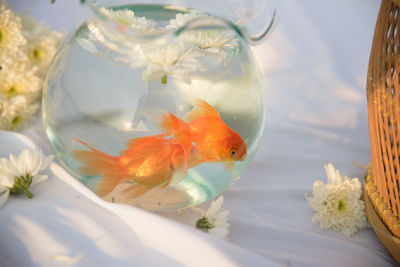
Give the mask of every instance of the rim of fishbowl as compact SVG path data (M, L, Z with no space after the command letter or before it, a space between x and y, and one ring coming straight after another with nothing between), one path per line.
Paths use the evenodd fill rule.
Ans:
M250 35L246 30L246 29L241 26L239 21L233 22L223 17L217 16L195 18L191 20L186 24L175 29L171 28L154 29L150 31L148 30L133 28L114 19L107 16L101 12L101 8L113 8L114 6L105 5L98 0L84 0L81 2L88 6L90 10L89 14L89 18L94 16L98 20L102 21L108 28L130 37L137 39L142 39L146 40L159 39L160 37L177 36L189 28L194 29L206 29L211 26L220 26L229 28L235 32L246 41L252 44L258 43L266 38L276 26L277 20L277 12L278 6L274 7L272 17L263 31L257 34ZM190 9L179 5L166 5L169 7L186 13L190 12Z
M83 3L90 9L85 14L89 20L93 20L93 17L96 21L100 21L110 29L126 36L132 37L136 39L140 38L141 39L157 39L161 36L173 34L174 31L170 29L156 29L149 31L149 30L133 28L110 17L104 14L101 10L103 8L112 8L115 6L108 6L100 4L97 0L85 0Z

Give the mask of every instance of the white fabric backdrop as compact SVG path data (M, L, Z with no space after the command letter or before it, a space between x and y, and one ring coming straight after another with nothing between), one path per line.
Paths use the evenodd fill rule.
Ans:
M309 220L314 212L308 207L304 194L311 194L312 183L317 179L325 180L324 163L333 162L338 169L350 176L363 178L364 172L351 165L354 160L361 165L368 163L370 157L365 90L366 72L373 33L380 2L376 0L302 1L282 0L278 25L268 40L252 48L265 80L265 100L267 104L267 124L262 142L254 160L238 182L225 193L225 207L231 211L231 230L228 242L222 241L185 226L194 216L188 211L180 215L173 213L147 213L134 208L104 203L53 164L50 181L33 189L37 196L28 202L22 197L12 198L0 212L1 231L0 254L0 266L55 266L51 256L58 254L73 256L83 253L85 257L75 266L110 265L193 265L210 263L214 266L268 266L273 264L270 260L283 267L289 260L292 266L390 266L395 264L371 229L360 231L353 239L335 231L323 231ZM58 0L53 6L44 0L8 0L17 12L26 10L56 29L71 29L81 18L78 0ZM41 122L39 119L36 124L23 132L42 150L51 153ZM15 138L3 133L0 137L0 143L16 143ZM13 145L1 150L2 157L18 146ZM173 220L164 220L162 216Z

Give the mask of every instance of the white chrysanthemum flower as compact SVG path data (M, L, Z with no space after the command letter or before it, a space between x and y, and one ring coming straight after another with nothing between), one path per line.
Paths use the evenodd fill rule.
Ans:
M324 166L328 177L328 183L326 184L318 180L314 182L313 189L313 197L306 197L311 208L316 212L312 217L312 222L319 222L322 229L326 230L331 228L337 231L340 231L349 236L354 236L358 230L367 227L368 225L364 209L364 203L360 198L362 193L361 188L361 184L357 178L350 178L346 176L343 177L334 167L332 163Z
M235 34L230 31L226 31L220 32L208 30L209 31L197 30L193 31L183 32L180 37L184 40L183 41L191 44L202 51L205 56L210 56L215 58L221 63L226 63L231 55L231 57L236 55L239 44Z
M222 209L224 198L225 197L221 196L217 200L212 202L209 208L206 213L200 209L194 209L199 212L204 216L196 221L196 227L209 233L215 236L222 238L226 238L229 232L230 223L229 222L228 217L230 213L228 210Z
M22 129L31 122L36 115L41 105L37 102L31 102L25 95L21 95L7 99L0 97L0 129L5 130L16 131Z
M191 41L195 43L198 48L203 49L211 53L217 54L223 49L232 49L238 47L238 39L235 38L235 34L231 32L203 31L192 37L196 38Z
M143 78L146 82L150 82L160 78L163 84L167 83L167 75L175 79L188 83L190 83L190 79L189 72L198 71L204 69L197 59L198 57L197 53L188 44L181 43L174 44L154 49L153 51L148 51L148 54L145 53L147 67L143 73Z
M129 64L132 69L140 68L144 67L145 69L142 74L143 81L152 82L159 79L162 84L167 84L168 76L172 78L186 83L190 83L190 73L192 72L205 70L205 64L200 60L201 58L199 52L193 49L192 45L181 42L178 43L173 43L169 45L161 46L154 45L154 46L144 48L138 44L132 47L127 56L115 58L116 62Z
M8 10L4 4L0 8L0 61L2 65L6 64L11 62L11 57L19 57L21 54L20 46L24 45L26 42L26 40L22 34L21 29L21 19L17 16L9 9Z
M155 28L156 24L154 21L146 19L145 17L136 17L133 11L129 10L130 9L116 10L105 8L101 8L100 11L102 13L110 19L126 25L132 27L132 28L149 30Z
M239 45L238 40L235 33L230 30L220 31L209 29L202 29L201 24L199 28L189 29L184 30L179 36L184 42L192 44L196 47L210 56L217 58L220 63L225 63L229 55L234 55L233 51L237 49ZM203 21L207 24L218 23L217 21L212 21L217 19L206 14L194 11L190 11L189 13L183 14L181 13L177 14L175 19L170 20L170 24L166 27L174 29L184 26L194 19L205 18L210 21Z
M25 64L20 62L21 63L14 63L4 66L0 72L0 92L4 97L9 98L19 95L25 95L31 98L36 99L40 97L42 89L43 81L36 73L37 69L36 67L29 67Z
M17 194L24 193L29 198L33 197L32 193L29 191L29 187L34 185L47 179L47 175L42 175L38 173L48 167L54 158L53 154L44 158L41 151L40 151L38 156L33 149L24 149L18 157L10 153L9 159L3 158L0 159L0 189L3 193L0 197L0 207L4 205L7 199L9 194Z
M27 40L27 44L23 48L27 55L29 60L33 65L38 67L38 74L43 78L46 74L49 66L53 58L56 53L63 38L63 34L56 31L52 31L42 23L39 22L32 17L28 16L24 16L22 21L23 29L23 34Z
M175 29L183 26L194 19L202 17L208 17L208 15L207 14L192 10L188 13L177 13L175 19L171 19L169 22L171 23L166 27Z

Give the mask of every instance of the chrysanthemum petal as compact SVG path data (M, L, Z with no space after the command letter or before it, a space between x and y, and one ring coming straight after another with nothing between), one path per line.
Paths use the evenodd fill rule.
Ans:
M34 186L35 184L43 182L47 180L48 178L48 176L46 175L37 175L33 177L32 181L31 186Z
M213 235L223 239L226 238L229 232L230 231L226 228L219 227L215 227L211 229L208 232Z
M45 157L42 163L40 170L42 170L48 167L53 161L55 157L54 155L48 155L50 156Z
M3 207L7 200L9 196L9 192L8 188L7 190L1 190L0 188L0 208Z

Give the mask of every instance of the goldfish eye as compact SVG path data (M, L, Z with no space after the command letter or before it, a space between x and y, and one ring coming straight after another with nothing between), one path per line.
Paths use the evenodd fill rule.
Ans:
M237 152L237 150L235 149L231 149L231 153L230 151L231 155L231 156L235 156Z

